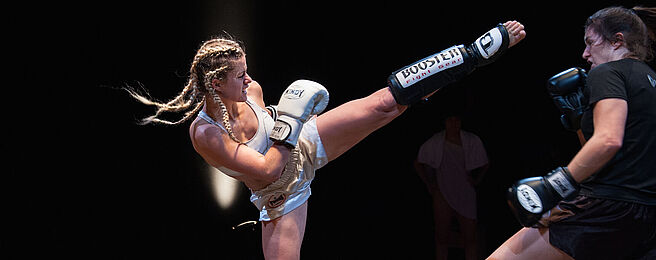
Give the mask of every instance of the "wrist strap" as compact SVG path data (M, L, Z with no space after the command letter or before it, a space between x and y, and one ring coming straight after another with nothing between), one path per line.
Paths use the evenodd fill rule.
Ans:
M291 144L285 141L278 140L271 138L269 138L273 141L274 145L282 145L292 150L296 147Z
M566 167L558 167L549 174L545 178L556 192L563 198L567 198L572 195L578 191L578 184L574 180L569 171Z

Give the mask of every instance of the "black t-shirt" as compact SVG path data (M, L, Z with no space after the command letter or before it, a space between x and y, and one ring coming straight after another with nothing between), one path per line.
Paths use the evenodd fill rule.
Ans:
M623 142L622 146L615 156L599 171L581 183L582 187L582 193L589 196L635 202L650 205L656 205L656 74L646 63L633 59L624 59L599 65L590 71L584 93L589 105L581 120L581 128L586 140L590 138L594 130L593 123L593 108L597 101L608 98L619 98L627 101L628 111Z

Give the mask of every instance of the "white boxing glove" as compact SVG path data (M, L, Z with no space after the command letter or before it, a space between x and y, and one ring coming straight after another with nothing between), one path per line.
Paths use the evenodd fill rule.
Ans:
M283 93L277 106L278 117L271 133L270 138L277 143L282 143L295 148L303 125L309 118L322 112L327 106L329 99L329 95L327 89L320 84L309 80L297 80L290 85Z

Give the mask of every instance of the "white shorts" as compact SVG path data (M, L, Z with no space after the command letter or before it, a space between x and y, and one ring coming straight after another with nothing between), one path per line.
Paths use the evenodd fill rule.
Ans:
M315 171L325 165L328 161L324 148L319 136L316 125L316 117L314 117L304 124L299 138L297 147L293 150L289 160L286 165L280 178L261 190L253 191L250 199L260 211L260 221L270 221L288 213L297 208L307 201L311 193L310 185L315 176Z

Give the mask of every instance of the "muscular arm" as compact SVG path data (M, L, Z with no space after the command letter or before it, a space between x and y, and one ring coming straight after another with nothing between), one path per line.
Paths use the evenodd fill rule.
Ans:
M205 124L197 127L192 136L194 147L199 154L210 164L215 167L222 166L244 174L236 178L242 181L250 188L256 190L263 188L270 183L278 179L288 160L290 153L290 149L280 145L275 145L264 155L242 144L239 144L230 139L227 134L209 124Z
M270 183L278 179L290 155L290 149L283 146L275 145L269 149L266 155L262 155L257 151L235 142L224 132L209 124L199 125L195 127L192 123L191 137L193 145L197 152L211 165L215 167L222 166L244 174L243 176L237 176L236 178L243 182L250 188L256 190L263 188ZM265 107L262 88L256 81L252 81L247 89L249 98L263 108Z
M592 137L587 141L569 164L568 168L573 178L579 183L599 170L615 155L622 145L628 108L627 102L623 99L612 98L600 100L596 104L593 111L594 133Z
M608 98L595 102L593 110L593 117L594 131L593 135L575 156L567 167L569 170L560 167L545 176L522 179L511 186L507 193L509 205L521 224L525 227L531 227L538 223L543 213L555 207L560 200L573 198L580 189L576 183L580 183L597 172L608 163L622 146L625 125L627 116L628 106L626 100L615 98Z

